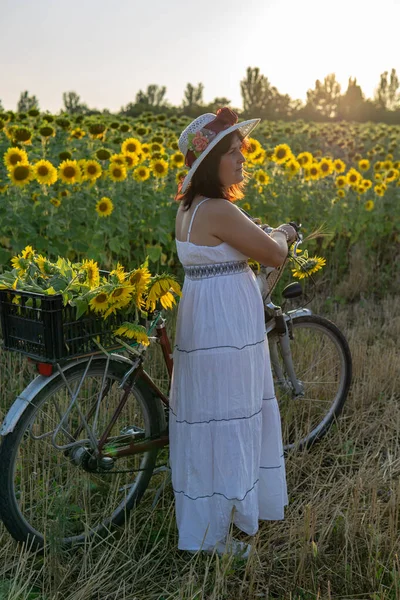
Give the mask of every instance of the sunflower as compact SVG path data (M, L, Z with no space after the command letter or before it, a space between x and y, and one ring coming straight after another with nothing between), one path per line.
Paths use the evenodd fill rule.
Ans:
M157 159L159 160L155 160L151 163L152 171L155 177L160 178L162 178L166 176L168 172L168 162L162 159Z
M16 166L9 169L8 174L9 177L15 186L22 187L28 184L33 180L34 176L33 167L29 164L23 164L17 163Z
M363 179L360 185L362 185L365 190L367 190L371 188L372 186L372 182L371 180Z
M124 155L125 154L112 154L110 158L110 162L125 166Z
M94 288L98 286L100 282L100 278L99 269L97 263L93 260L85 260L82 264L81 268L86 274L86 282L90 288Z
M119 283L123 283L125 280L127 275L124 270L124 268L118 261L116 269L112 270L109 275L110 280L114 275L116 279Z
M177 281L168 275L156 275L153 279L149 289L146 301L146 309L155 310L157 300L161 300L160 301L164 307L164 302L168 307L172 305L170 290L172 289L177 295L181 296L181 289ZM172 295L173 301L175 301L174 297ZM162 300L163 295L166 297Z
M373 200L369 200L365 202L364 206L365 210L369 212L373 210L374 208L374 204Z
M297 155L297 160L303 168L304 167L311 165L314 160L314 159L313 155L309 152L304 151L306 152L302 152Z
M374 185L374 191L378 196L383 197L385 192L384 188L380 185L376 185L375 187Z
M262 148L261 143L257 140L253 138L248 138L247 143L242 150L243 155L247 158L252 160L254 155L258 154L261 150Z
M343 188L347 183L346 177L340 175L336 177L335 182L336 187L341 188Z
M353 186L357 186L360 181L362 178L361 174L355 169L351 168L346 175L346 180L349 185Z
M158 153L163 154L165 151L161 143L155 142L153 142L149 144L150 148L150 152L151 154Z
M286 144L280 144L275 147L272 155L270 159L278 164L282 164L290 158L294 158L293 157L290 147Z
M15 140L17 142L28 145L32 144L32 132L29 128L25 127L16 127L14 131L13 132L13 137Z
M114 336L123 336L128 338L132 340L133 339L142 344L146 346L149 345L150 341L147 335L146 329L142 326L134 323L124 322L118 329L114 331Z
M151 172L149 168L143 165L138 167L132 172L133 179L138 182L143 182L147 180L150 176Z
M29 162L27 152L23 150L16 147L12 147L7 150L4 155L4 162L8 170L9 169L17 165L18 163L23 164L28 164Z
M254 176L255 180L261 185L268 185L270 182L270 178L268 174L267 174L265 170L260 169L256 171L255 170Z
M143 158L144 158L148 157L150 154L150 145L146 143L144 143L141 145L141 149L140 153L137 154Z
M50 185L54 184L57 180L57 169L53 166L51 162L47 160L40 160L33 165L33 170L35 179L41 184Z
M334 170L338 173L342 173L344 172L346 168L346 164L340 159L335 159L333 162L333 166Z
M16 269L18 276L22 276L27 270L29 266L29 261L26 259L21 256L23 255L18 255L11 258L11 263L13 268Z
M96 157L100 160L104 161L109 159L111 157L111 153L108 149L104 148L100 148L100 149L96 151Z
M399 178L399 170L393 168L388 170L385 176L385 180L386 182L390 182L394 181Z
M102 168L100 164L95 160L86 160L82 165L82 170L83 176L82 174L84 180L89 180L93 182L97 180L101 176L102 172Z
M175 176L175 182L178 184L185 178L188 172L187 168L179 171L178 170Z
M43 275L47 275L51 273L50 266L47 258L41 255L39 255L35 257L34 261Z
M59 165L58 170L59 177L64 183L71 184L77 183L81 182L82 177L81 174L81 170L76 160L65 160Z
M32 246L28 245L21 251L21 257L24 259L28 260L32 260L34 256L35 252Z
M388 171L388 170L393 168L393 164L391 160L387 160L383 162L382 166L383 170Z
M112 162L109 167L108 171L108 175L111 180L115 182L124 181L127 177L127 171L125 166Z
M78 127L74 129L73 129L70 134L70 139L82 139L86 134L86 132L82 129Z
M320 170L319 163L314 162L314 163L311 164L308 169L308 175L311 179L315 180L319 179L320 174Z
M61 200L53 197L53 198L50 199L50 203L57 208L61 206Z
M113 211L114 207L114 206L110 198L106 197L102 197L97 203L96 206L96 210L97 214L101 217L105 217L110 216Z
M107 310L109 302L108 296L105 292L101 292L95 296L90 300L89 305L96 313L103 313Z
M132 296L132 291L134 290L133 286L118 286L110 293L109 300L110 304L117 308L121 308L127 306L131 302Z
M138 164L139 160L138 155L134 154L124 154L123 157L123 163L126 167L127 169L131 169Z
M135 292L135 297L136 303L140 308L143 304L143 295L145 292L151 279L151 274L147 266L148 265L147 260L139 268L129 273L127 279L132 286L134 286Z
M302 279L309 276L314 273L321 269L326 263L326 259L319 257L315 256L311 258L308 257L308 253L306 250L303 255L296 258L296 261L298 264L295 269L292 269L293 276Z
M8 185L6 184L1 184L0 182L0 194L4 194L7 190L8 189Z
M344 198L346 194L345 191L346 190L340 189L337 192L337 196L340 198Z
M46 125L39 128L39 134L46 139L51 137L55 137L56 133L54 128L48 125Z
M170 164L172 168L181 168L184 164L185 159L184 155L180 152L176 152L170 156Z
M124 154L128 154L126 153L133 154L131 153L138 154L142 149L142 145L141 143L138 139L131 137L129 138L128 138L122 143L121 148L121 152Z
M359 159L358 166L359 170L363 171L367 171L370 167L370 161L367 159L361 159L360 161Z
M300 171L301 166L299 162L294 158L290 158L284 165L287 172L289 176L293 177L295 175Z
M320 160L319 164L320 172L322 177L326 177L330 175L334 170L334 168L332 160L328 158L324 158Z

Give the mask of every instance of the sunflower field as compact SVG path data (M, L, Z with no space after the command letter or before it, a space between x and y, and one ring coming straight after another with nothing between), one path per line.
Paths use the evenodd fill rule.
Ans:
M178 150L178 136L191 119L185 115L168 117L147 112L135 118L111 115L82 116L45 114L33 109L26 113L0 112L0 269L9 268L10 259L29 244L50 257L64 256L72 261L95 260L105 268L120 261L133 267L148 258L156 270L164 267L173 272L180 270L174 240L175 196L179 179L186 174L183 155ZM273 226L292 220L303 223L304 235L321 228L325 235L311 241L308 250L319 253L327 259L326 273L334 265L337 273L345 273L353 247L361 247L372 270L386 268L389 281L400 239L400 126L339 123L308 124L300 120L291 123L264 121L257 128L246 156L245 168L249 176L245 198L237 203L252 215Z

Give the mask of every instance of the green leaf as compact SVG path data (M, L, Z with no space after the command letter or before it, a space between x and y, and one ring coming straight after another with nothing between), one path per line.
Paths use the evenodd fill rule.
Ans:
M80 298L76 298L74 302L76 306L77 310L76 319L78 319L84 314L85 314L88 309L88 303L84 300Z
M162 247L158 245L150 246L152 245L147 245L146 248L146 252L151 262L156 262L160 259L162 251Z
M4 248L0 248L0 265L2 265L9 262L10 259L12 255L12 253L8 250Z
M108 242L109 247L113 252L118 253L121 249L121 243L118 237L113 237L115 238L110 239L109 244Z

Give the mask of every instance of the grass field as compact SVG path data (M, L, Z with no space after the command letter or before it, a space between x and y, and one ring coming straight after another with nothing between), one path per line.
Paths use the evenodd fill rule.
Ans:
M339 307L328 299L314 303L313 310L331 318L346 334L352 351L354 375L350 396L340 421L317 446L300 454L289 454L286 459L289 499L285 520L278 522L260 522L259 532L252 538L253 550L247 565L226 557L193 556L177 550L177 533L172 489L168 484L155 510L151 506L156 486L151 487L126 529L104 539L95 539L87 546L68 554L53 547L40 556L18 546L0 524L0 599L126 600L198 600L276 598L284 599L349 598L381 600L400 598L400 353L398 341L400 334L400 299L394 296L388 296L377 304L365 299ZM31 376L24 359L4 353L0 357L0 418ZM234 536L248 541L247 536L234 529ZM154 375L161 377L156 363Z

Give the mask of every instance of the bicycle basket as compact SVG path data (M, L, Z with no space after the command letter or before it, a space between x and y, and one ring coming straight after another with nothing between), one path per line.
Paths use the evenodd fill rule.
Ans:
M7 350L17 351L41 362L55 363L63 360L102 353L95 340L108 350L114 350L120 347L113 336L113 331L123 322L127 320L123 315L115 314L104 320L101 315L89 315L76 319L76 309L69 305L63 307L63 299L61 293L52 296L24 291L4 289L0 291L0 315L3 338L3 347Z

